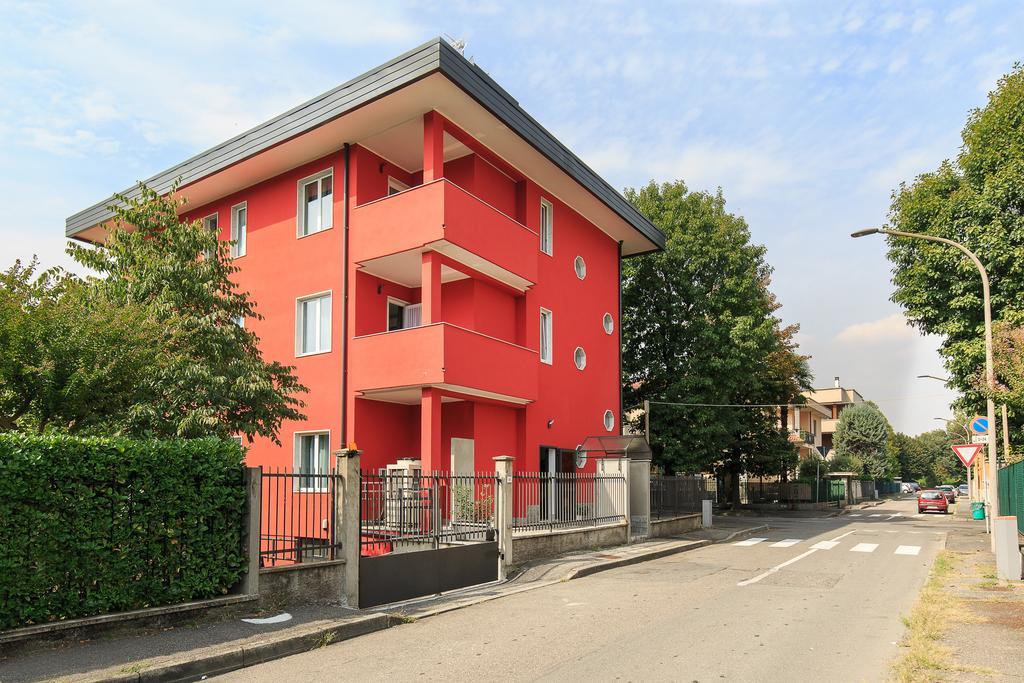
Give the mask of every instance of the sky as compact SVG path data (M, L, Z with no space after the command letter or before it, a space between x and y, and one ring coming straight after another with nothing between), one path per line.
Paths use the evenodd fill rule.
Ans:
M879 404L897 430L913 434L939 427L954 396L938 381L915 379L920 374L944 375L936 339L919 336L889 299L893 290L882 238L849 239L850 231L885 223L893 189L956 155L965 118L1024 53L1024 2L792 2L748 0L655 3L627 2L500 2L320 3L304 9L281 2L0 2L0 201L8 210L0 225L1 267L37 254L43 265L72 265L64 252L64 218L441 34L467 41L465 51L551 132L618 189L682 178L692 190L722 190L730 210L747 218L754 241L765 245L785 323L799 323L801 351L810 355L816 387L832 386L833 377Z

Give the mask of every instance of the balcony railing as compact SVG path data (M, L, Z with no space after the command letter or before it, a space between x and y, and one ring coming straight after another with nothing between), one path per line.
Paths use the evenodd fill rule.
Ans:
M448 323L437 323L423 326L359 337L353 339L350 371L353 390L365 392L403 387L442 385L454 391L471 390L525 402L536 400L538 376L536 351Z
M369 272L374 272L375 263L404 252L420 251L428 247L468 266L523 290L537 281L538 237L535 232L450 181L442 179L355 207L352 216L351 251L353 260Z

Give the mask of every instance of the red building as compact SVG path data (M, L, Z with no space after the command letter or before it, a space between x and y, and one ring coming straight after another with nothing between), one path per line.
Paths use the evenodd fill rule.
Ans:
M435 40L145 181L154 189L166 192L176 178L189 205L182 219L202 219L225 240L233 240L240 288L249 291L265 319L244 321L260 338L265 356L296 366L300 381L308 387L306 420L282 426L282 448L263 438L250 445L248 464L324 471L329 453L349 443L359 444L365 468L378 468L402 458L421 458L423 469L492 471L494 455L512 455L519 470L570 470L579 466L572 450L589 435L619 433L621 416L619 314L620 258L662 248L665 237L620 195L530 117L495 81L442 40ZM68 237L101 242L110 215L106 200L67 219Z

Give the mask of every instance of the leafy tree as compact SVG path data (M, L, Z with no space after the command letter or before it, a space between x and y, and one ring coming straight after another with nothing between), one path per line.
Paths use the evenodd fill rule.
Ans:
M962 434L958 438L948 430L939 429L920 434L915 439L922 461L927 463L928 469L925 478L929 486L933 486L942 483L958 483L966 480L966 470L952 450L951 445L963 439Z
M57 268L39 273L36 261L26 266L18 262L0 275L0 431L20 429L42 432L51 429L82 432L122 426L130 407L146 399L145 379L156 361L162 335L146 307L128 306L109 300Z
M986 267L991 281L993 318L1010 329L1024 326L1024 66L1017 64L1010 73L1001 78L984 107L971 112L962 134L963 144L955 162L944 161L937 170L919 176L913 183L901 185L893 198L889 222L899 230L952 238L975 252ZM959 252L947 246L920 240L895 237L889 238L889 257L894 265L895 301L905 309L908 319L925 333L942 336L941 350L954 387L963 394L958 407L972 413L983 410L985 395L984 374L983 307L981 288L977 269ZM999 372L1007 390L998 400L1006 400L1024 416L1020 379L1003 364ZM1013 429L1020 430L1020 420L1014 420Z
M667 235L666 250L623 262L623 375L625 401L635 405L646 399L673 403L735 405L740 407L654 405L650 415L655 462L667 471L692 472L723 468L737 487L739 473L777 473L795 467L797 452L780 425L777 410L758 406L799 402L799 393L810 384L806 358L796 353L795 327L783 327L774 313L779 306L767 288L771 272L762 246L752 244L745 220L728 212L722 193L689 192L682 181L626 190L626 197Z
M143 185L139 199L120 198L124 205L114 208L117 217L104 248L70 245L69 254L97 274L83 280L56 269L39 273L35 262L27 266L18 263L0 275L0 430L23 429L176 437L259 435L275 439L283 419L302 420L300 394L306 391L288 366L263 359L256 336L235 321L260 317L247 293L239 291L231 280L237 269L229 256L229 247L197 222L182 223L177 216L182 202L172 196L162 197Z
M840 460L850 459L851 464L860 461L866 474L877 479L891 476L892 468L889 446L891 427L879 409L869 402L850 405L841 412L834 435L835 457Z

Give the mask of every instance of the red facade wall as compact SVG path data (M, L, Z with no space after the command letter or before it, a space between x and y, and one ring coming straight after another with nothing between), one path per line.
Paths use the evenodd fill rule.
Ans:
M612 434L619 430L618 250L615 242L564 204L528 180L519 184L473 153L445 164L445 177L535 232L540 230L540 199L543 195L554 204L554 255L530 254L524 265L537 258L535 282L522 296L473 277L443 284L441 320L525 347L535 356L539 346L539 308L548 308L554 315L554 364L531 361L523 372L537 372L528 382L512 382L537 398L523 408L486 401L445 402L442 406L442 453L449 453L451 437L474 438L477 470L491 470L494 455L514 455L520 469L537 470L540 445L572 449L588 435L611 433L603 427L603 411L611 409L616 419ZM342 447L341 403L343 295L342 154L338 152L185 214L187 219L199 219L217 210L222 239L228 239L231 205L246 200L248 212L247 254L236 261L238 287L250 292L265 320L245 322L260 338L265 357L295 366L300 381L311 390L304 396L306 421L282 424L280 447L268 439L258 439L249 448L249 463L292 467L295 431L330 431L332 450ZM401 457L416 457L420 448L420 406L359 399L351 388L347 396L347 439L364 450L366 467L380 467ZM422 292L359 271L357 264L349 262L349 340L385 331L388 295L416 304ZM334 228L299 239L296 230L297 180L328 168L334 168ZM332 347L329 353L296 358L295 347L296 297L332 291ZM421 182L422 173L409 174L360 146L351 147L351 209L386 196L389 174L414 187ZM501 379L508 369L495 364L492 348L458 336L460 381L474 381L465 368L478 367L480 377ZM587 261L587 278L578 280L572 265L577 254ZM572 356L577 345L586 349L587 367L576 370ZM616 328L610 336L601 327L605 312L612 314ZM373 229L353 221L352 231ZM350 377L366 369L349 367Z

